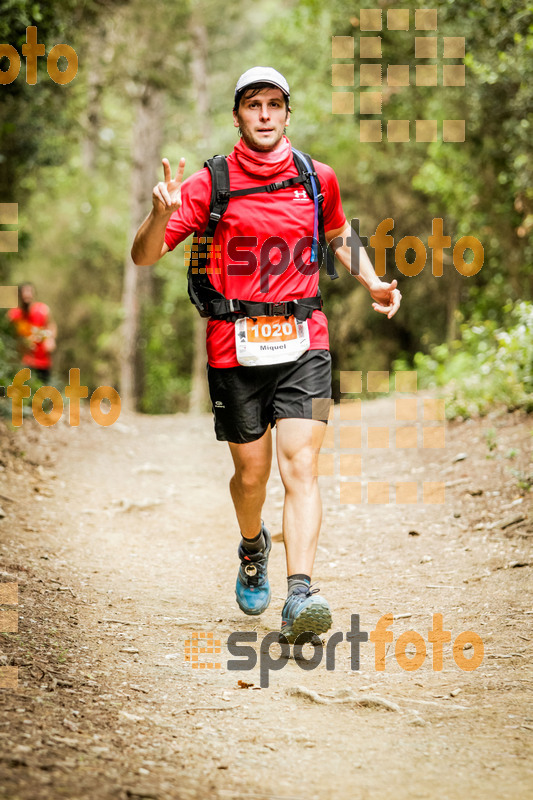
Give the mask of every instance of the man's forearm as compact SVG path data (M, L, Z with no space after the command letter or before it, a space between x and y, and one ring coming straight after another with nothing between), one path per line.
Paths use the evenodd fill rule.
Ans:
M368 290L373 300L372 307L379 313L386 314L389 319L397 312L401 301L401 294L397 287L396 279L389 283L383 281L378 277L366 252L362 246L359 238L352 229L350 225L346 225L342 230L330 231L325 235L335 250L335 254L344 267Z
M170 215L155 215L153 209L141 225L135 237L131 251L131 257L135 264L139 266L148 266L153 264L159 260L163 253L164 240L166 228Z
M335 254L344 267L368 290L380 283L380 281L366 252L361 245L357 254L356 247L350 247L345 243L336 249ZM349 229L350 234L354 233Z

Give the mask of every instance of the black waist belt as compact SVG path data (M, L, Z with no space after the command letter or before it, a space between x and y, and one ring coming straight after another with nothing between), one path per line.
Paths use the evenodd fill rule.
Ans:
M293 316L298 320L302 321L310 317L314 311L322 308L323 302L320 296L279 302L257 302L234 299L213 299L207 304L209 316L216 319L236 319L243 316L254 318L260 316Z

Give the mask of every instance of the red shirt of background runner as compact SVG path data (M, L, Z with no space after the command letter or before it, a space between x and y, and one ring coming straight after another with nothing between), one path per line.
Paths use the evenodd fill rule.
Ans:
M14 325L18 337L29 341L28 345L32 344L29 352L25 352L22 357L22 363L28 367L38 369L50 369L52 361L51 354L45 349L43 334L49 323L49 307L41 302L33 302L26 313L20 307L9 309L7 316Z

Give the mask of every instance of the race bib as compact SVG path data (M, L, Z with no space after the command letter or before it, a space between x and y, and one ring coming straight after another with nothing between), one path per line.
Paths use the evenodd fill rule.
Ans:
M297 360L301 355L309 349L310 343L307 320L301 321L292 316L260 316L256 318L243 317L237 320L235 326L236 353L239 364L246 366L257 366L278 364Z

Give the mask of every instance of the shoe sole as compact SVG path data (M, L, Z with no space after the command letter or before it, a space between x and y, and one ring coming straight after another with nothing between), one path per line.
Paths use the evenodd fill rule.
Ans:
M256 616L262 614L268 607L270 603L271 597L271 593L269 592L268 598L266 602L263 606L258 609L253 609L245 608L239 603L239 599L236 594L236 601L238 606L243 613L249 616Z
M320 605L316 602L311 604L303 610L293 623L289 631L281 631L289 643L294 643L294 640L301 634L307 632L318 635L327 632L330 628L332 624L332 617L330 608L326 601Z

